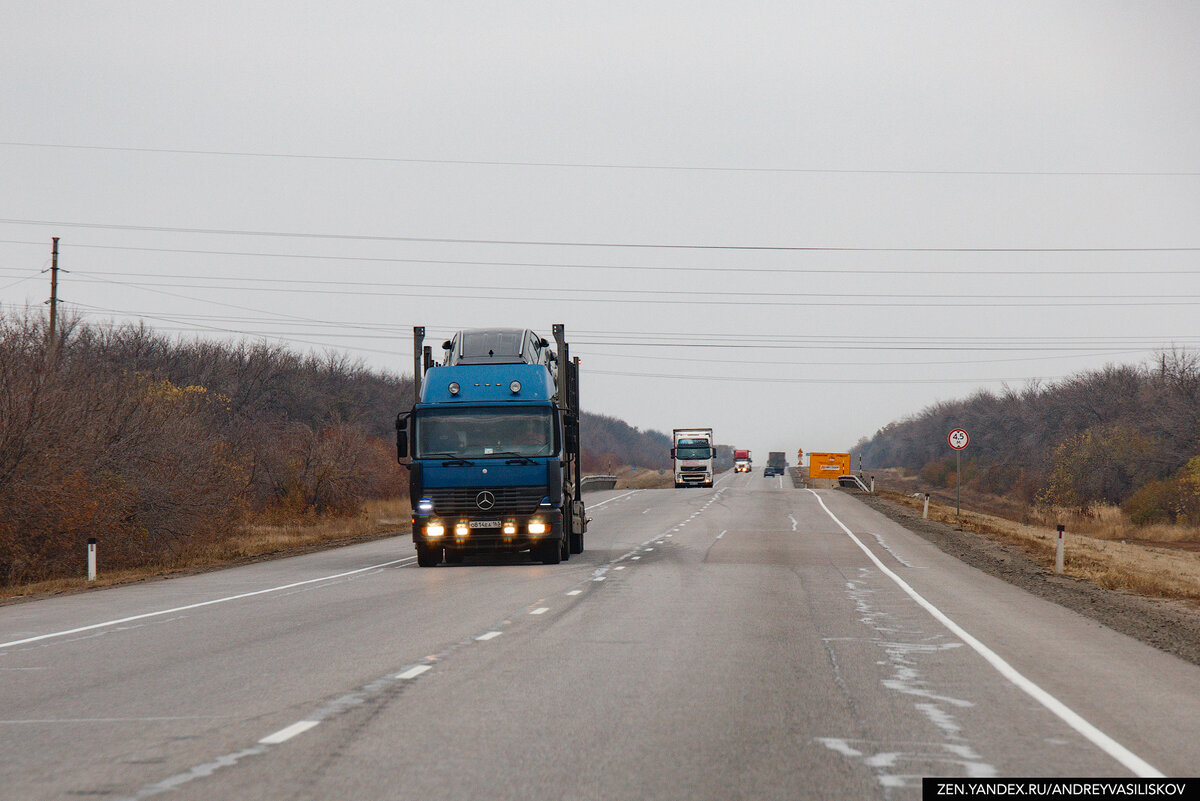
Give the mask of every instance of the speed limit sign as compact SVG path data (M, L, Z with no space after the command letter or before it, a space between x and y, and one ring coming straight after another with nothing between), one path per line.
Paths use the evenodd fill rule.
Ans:
M962 450L969 444L969 435L964 429L958 428L951 431L948 436L948 440L950 447L956 450Z

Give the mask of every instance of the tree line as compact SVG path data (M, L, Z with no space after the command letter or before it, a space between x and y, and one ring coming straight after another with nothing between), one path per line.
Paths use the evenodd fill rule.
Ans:
M234 535L248 522L284 522L320 515L354 515L366 499L406 496L408 473L396 464L394 440L395 413L412 405L412 378L375 371L342 354L304 354L263 342L226 343L171 338L142 325L98 326L67 319L57 333L57 347L49 349L46 319L34 313L0 314L0 584L16 584L78 574L84 543L92 536L103 542L105 565L114 570L162 561ZM584 467L591 472L607 464L665 467L670 444L666 434L638 430L615 418L584 413L581 422Z
M889 424L851 449L870 467L898 467L918 472L922 480L934 486L953 486L956 481L983 492L1013 496L1025 502L1087 509L1095 504L1120 504L1137 523L1164 522L1200 524L1200 357L1187 351L1163 352L1152 366L1111 365L1051 383L1032 383L1020 389L1007 388L998 393L982 390L965 399L934 404L912 417ZM955 458L945 439L952 429L962 427L970 433L970 444L962 454L962 476L955 476Z

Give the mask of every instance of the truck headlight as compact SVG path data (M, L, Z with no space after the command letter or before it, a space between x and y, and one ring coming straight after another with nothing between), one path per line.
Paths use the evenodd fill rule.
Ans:
M538 520L531 520L528 524L527 530L530 535L538 536L546 533L547 528L545 522Z
M440 521L434 521L429 523L425 527L425 533L427 537L434 538L439 538L443 536L446 530Z

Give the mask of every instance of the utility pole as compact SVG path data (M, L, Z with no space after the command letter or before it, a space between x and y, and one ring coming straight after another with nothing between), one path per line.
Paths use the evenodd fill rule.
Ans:
M49 336L48 351L52 356L57 350L57 313L58 249L59 237L52 237L51 285L49 324Z

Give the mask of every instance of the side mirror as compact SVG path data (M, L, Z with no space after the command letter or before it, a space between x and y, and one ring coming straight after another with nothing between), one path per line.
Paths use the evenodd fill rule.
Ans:
M676 449L671 447L670 452L670 456L671 460L676 458Z
M396 416L396 427L397 457L398 461L409 456L408 428L409 415L403 413Z
M549 347L549 342L544 338L539 338L539 347L545 348Z

